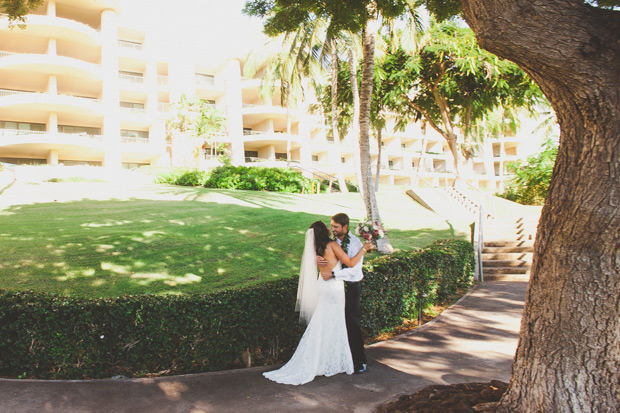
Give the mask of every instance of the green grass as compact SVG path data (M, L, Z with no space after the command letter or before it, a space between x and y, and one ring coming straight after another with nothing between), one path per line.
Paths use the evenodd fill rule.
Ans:
M100 297L144 293L167 294L193 293L291 276L297 273L304 242L304 234L311 222L321 218L326 224L333 213L346 212L354 220L362 220L365 215L359 194L338 194L306 195L147 185L121 188L109 183L43 183L38 185L24 185L12 189L10 205L0 206L0 289L17 290L28 289L89 297ZM398 249L409 249L426 245L437 239L458 237L467 238L466 230L456 230L400 193L379 193L379 205L392 245Z

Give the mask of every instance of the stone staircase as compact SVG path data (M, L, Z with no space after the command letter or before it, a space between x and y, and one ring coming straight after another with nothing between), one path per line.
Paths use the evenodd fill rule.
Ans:
M484 229L484 246L482 250L483 276L484 281L502 281L529 280L530 269L532 262L533 246L539 217L534 217L520 217L514 220L507 219L503 220L496 219L487 223Z

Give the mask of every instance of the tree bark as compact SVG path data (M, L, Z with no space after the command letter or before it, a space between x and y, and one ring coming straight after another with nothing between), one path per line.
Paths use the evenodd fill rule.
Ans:
M359 119L360 131L359 135L360 155L360 171L362 176L363 198L367 215L372 221L380 222L380 218L373 186L372 172L370 161L370 148L369 141L371 100L373 85L374 56L375 44L375 31L376 20L370 19L367 24L363 32L363 54L362 83L360 97L360 110Z
M620 331L619 321L620 295L620 98L618 82L620 75L620 17L618 12L594 8L576 0L517 1L513 0L461 0L465 19L476 34L480 45L489 51L518 63L541 88L554 108L561 128L560 144L547 199L543 209L537 235L531 276L510 385L498 408L500 412L595 411L619 411Z

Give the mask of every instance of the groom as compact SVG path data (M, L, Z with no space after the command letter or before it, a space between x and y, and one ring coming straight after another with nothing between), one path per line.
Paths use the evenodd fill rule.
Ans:
M363 264L363 257L353 268L343 268L340 270L332 271L327 268L327 261L323 258L317 255L317 262L321 271L321 276L326 280L333 278L339 279L344 281L346 286L345 293L345 317L349 344L352 355L355 373L360 374L366 372L366 358L360 324L361 316L361 307L360 303L361 283L363 276L362 268ZM353 257L360 251L363 246L360 240L349 231L349 217L343 213L339 213L331 217L331 231L338 242L349 257Z

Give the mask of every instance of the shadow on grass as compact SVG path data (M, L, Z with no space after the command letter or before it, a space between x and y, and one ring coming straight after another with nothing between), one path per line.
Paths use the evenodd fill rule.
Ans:
M155 293L180 293L199 292L293 275L297 272L304 242L304 232L311 222L327 217L267 208L256 208L208 202L133 200L125 201L102 201L86 200L71 202L14 206L4 210L0 216L0 246L3 251L0 261L0 270L3 274L0 287L13 290L29 289L85 296L113 296L148 292Z
M213 190L161 186L156 191L167 200L141 199L136 198L103 200L84 199L71 201L10 206L0 212L0 273L0 288L12 290L34 290L89 297L99 297L146 293L165 294L199 293L297 275L303 249L305 229L314 221L320 219L327 223L331 214L336 213L339 207L332 203L325 209L319 208L321 200L310 200L300 194L280 194L251 191ZM427 245L438 239L456 237L451 229L424 228L413 230L390 229L389 236L396 249L405 250Z

